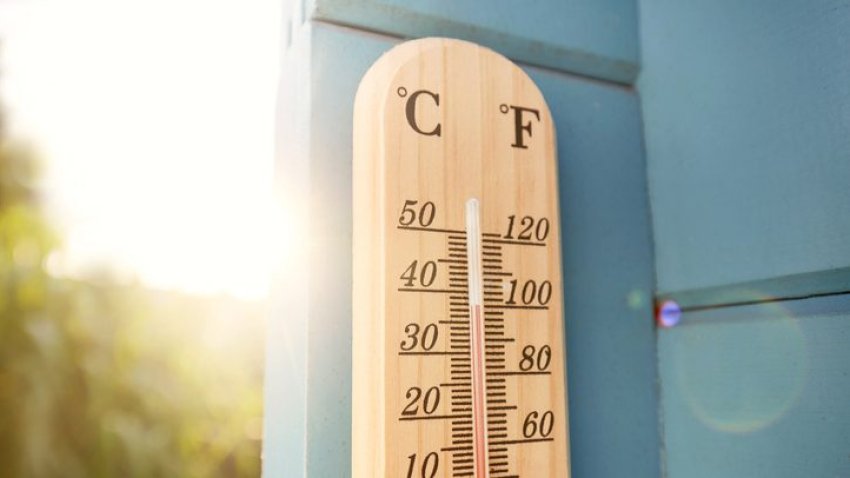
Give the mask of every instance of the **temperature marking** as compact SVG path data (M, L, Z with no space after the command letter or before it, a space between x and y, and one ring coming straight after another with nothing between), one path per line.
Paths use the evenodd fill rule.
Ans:
M353 314L352 478L570 478L564 374L561 239L554 123L543 98L528 77L508 61L485 48L451 40L429 39L416 41L384 56L363 81L355 102L352 310Z
M455 234L462 234L465 232L463 231L448 229L438 228L424 227L410 226L406 226L398 225L398 229L404 230L423 231L444 233Z
M488 449L487 439L486 364L484 343L485 339L483 309L481 249L481 238L479 212L479 201L473 197L466 202L466 228L469 294L470 332L471 355L472 367L474 451L475 478L489 478Z
M547 243L541 242L523 241L511 240L489 239L484 239L483 242L490 244L501 244L524 245L538 246L545 247Z

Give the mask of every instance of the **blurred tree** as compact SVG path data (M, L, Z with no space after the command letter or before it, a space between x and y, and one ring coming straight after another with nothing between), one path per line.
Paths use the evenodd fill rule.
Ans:
M46 268L58 243L44 216L36 186L40 165L32 149L9 139L0 116L0 477L236 477L259 476L263 325L264 306L223 297L207 299L147 290L136 284L122 284L105 274L86 281L50 276Z

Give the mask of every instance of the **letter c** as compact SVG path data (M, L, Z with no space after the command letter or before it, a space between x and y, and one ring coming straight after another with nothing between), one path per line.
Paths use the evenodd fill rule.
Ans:
M424 94L432 98L437 106L439 106L439 94L434 93L427 90L418 90L410 95L406 103L406 117L409 124L413 130L420 134L428 136L441 136L441 124L439 123L429 132L423 131L416 122L416 117L415 115L417 103L417 99L420 95Z

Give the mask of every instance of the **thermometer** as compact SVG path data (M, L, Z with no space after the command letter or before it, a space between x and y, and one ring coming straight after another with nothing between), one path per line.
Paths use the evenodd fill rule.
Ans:
M569 477L568 432L556 154L553 122L542 95L525 73L505 58L485 48L462 41L432 38L402 43L377 61L362 80L355 102L354 133L354 206L352 475L356 478L434 478L438 477L531 478Z

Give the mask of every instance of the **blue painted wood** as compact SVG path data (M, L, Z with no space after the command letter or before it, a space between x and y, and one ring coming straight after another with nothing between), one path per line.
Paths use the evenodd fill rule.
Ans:
M652 319L653 263L638 100L633 91L563 75L526 68L550 105L557 130L565 292L565 308L572 471L574 477L654 477L660 474L658 449L655 340Z
M307 8L313 18L387 33L404 37L443 36L468 40L490 47L515 60L623 83L633 83L638 71L637 14L636 0L541 0L519 3L513 0L464 1L434 0L425 2L405 0L310 0Z
M307 320L310 310L308 275L311 251L304 246L308 224L300 218L308 217L307 203L300 198L308 197L311 180L311 166L307 147L309 140L310 78L309 30L305 28L293 29L299 22L285 21L282 50L283 55L278 96L276 151L277 162L281 165L275 172L276 191L289 217L276 217L288 237L288 242L281 245L284 260L279 264L271 294L272 304L267 330L263 454L263 476L292 477L304 476L306 465L307 387L308 381L307 352L308 324Z
M395 43L395 39L324 25L294 21L284 64L278 118L277 188L290 214L296 216L306 234L299 238L297 249L277 280L267 348L269 352L266 377L266 406L263 474L265 478L342 477L350 475L351 395L351 265L352 121L354 96L361 77L375 60Z
M850 3L846 0L737 2L730 0L641 0L642 73L639 82L643 108L659 290L665 292L702 289L823 271L827 276L850 265L850 50ZM832 282L826 277L817 288L842 289L841 281Z
M659 332L658 342L667 476L671 478L730 477L850 477L850 346L850 295L686 313L680 326Z
M664 293L659 295L659 301L670 300L676 301L681 308L687 309L747 304L754 302L762 302L776 298L787 298L799 299L832 294L838 291L850 291L850 267L810 273L805 273L747 282L729 284L713 287Z
M658 476L655 347L651 317L652 261L638 100L633 91L606 84L527 67L548 100L558 129L565 289L571 446L574 476ZM301 78L299 91L287 94L279 110L280 123L298 133L279 130L281 149L278 159L281 193L289 195L289 206L307 217L310 237L298 255L304 261L296 276L279 282L294 287L294 292L277 294L269 344L264 471L265 478L330 477L349 476L351 384L351 142L352 104L359 80L374 60L395 43L395 39L321 23L307 22L294 29L289 55L299 59L283 71Z

